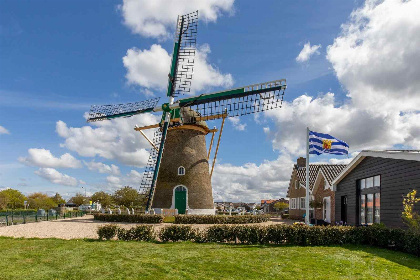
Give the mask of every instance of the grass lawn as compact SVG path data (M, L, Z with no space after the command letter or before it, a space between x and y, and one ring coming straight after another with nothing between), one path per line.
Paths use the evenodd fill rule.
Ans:
M406 254L377 248L352 246L336 247L255 246L243 245L176 243L159 244L138 242L105 241L42 239L17 239L0 237L0 279L197 279L361 279L420 279L420 258Z

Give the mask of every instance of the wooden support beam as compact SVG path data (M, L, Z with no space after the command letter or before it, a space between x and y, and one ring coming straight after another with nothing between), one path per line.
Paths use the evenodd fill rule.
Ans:
M223 113L225 114L220 114L209 116L200 117L200 116L195 118L196 121L205 121L212 120L216 119L223 118L227 117L227 113ZM155 125L151 125L140 127L135 127L134 129L137 131L139 131L147 129L156 128L160 126L159 124L153 124ZM175 118L170 120L172 121L170 122L179 122L183 121L179 118ZM212 130L209 131L212 132Z
M218 130L214 127L211 132L212 132L212 135L209 148L208 155L208 159L209 159L213 143L215 134L215 132Z
M158 146L157 148L155 144L154 146L154 144L145 134L142 130L139 130L139 131L144 137L152 146L157 152L158 150Z
M225 120L227 115L227 113L225 113L223 118L222 121L221 127L216 148L214 159L212 165L211 173L210 174L210 179L212 176L213 172L217 156L219 146L224 125Z

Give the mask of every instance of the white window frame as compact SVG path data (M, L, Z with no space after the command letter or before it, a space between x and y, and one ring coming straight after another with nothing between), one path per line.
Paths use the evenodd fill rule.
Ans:
M296 198L292 198L291 201L291 209L296 209Z
M306 201L305 202L306 198L305 197L301 197L299 201L300 205L300 209L306 209L306 203L305 205ZM302 205L302 200L303 202L303 208Z
M179 166L178 169L178 175L180 176L184 176L185 174L185 168L183 166Z

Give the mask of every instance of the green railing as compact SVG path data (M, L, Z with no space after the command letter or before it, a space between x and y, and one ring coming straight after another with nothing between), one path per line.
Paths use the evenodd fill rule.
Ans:
M54 215L50 215L47 210L44 215L38 215L36 211L31 212L31 211L12 211L8 212L4 212L0 213L0 226L7 226L20 224L24 224L34 222L47 221L72 218L79 217L86 215L86 211L72 211L62 214L57 213Z

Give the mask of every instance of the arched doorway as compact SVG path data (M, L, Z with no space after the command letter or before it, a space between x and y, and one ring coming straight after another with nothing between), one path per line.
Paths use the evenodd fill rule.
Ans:
M175 199L175 209L178 209L178 214L185 214L187 205L187 188L184 186L177 186L174 191Z

